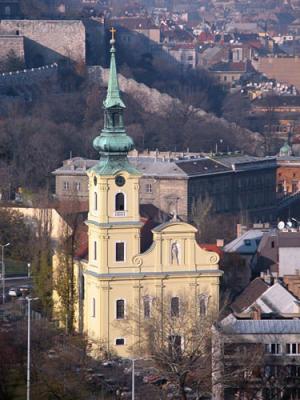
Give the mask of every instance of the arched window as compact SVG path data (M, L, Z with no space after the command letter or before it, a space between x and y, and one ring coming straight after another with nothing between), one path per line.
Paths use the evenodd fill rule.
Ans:
M97 211L98 207L98 203L97 194L98 193L94 192L94 210Z
M151 317L151 298L150 296L146 296L143 298L144 314L144 318L147 319Z
M125 315L125 301L122 299L118 299L116 302L116 319L124 319Z
M125 209L125 197L123 193L117 193L115 197L115 210L118 211L124 211Z
M178 317L179 315L179 297L172 297L171 300L171 317Z

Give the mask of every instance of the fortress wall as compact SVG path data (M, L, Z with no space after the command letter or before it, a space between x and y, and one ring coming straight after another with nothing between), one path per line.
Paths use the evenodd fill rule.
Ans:
M63 58L69 58L75 61L85 61L86 57L86 45L85 47L86 36L84 24L80 21L76 20L0 20L0 35L11 35L24 36L26 62L30 66L37 66L45 64L50 64L58 61Z
M11 50L13 50L17 57L18 57L23 60L24 60L24 37L20 36L13 36L7 35L9 36L0 36L0 61L4 61Z
M56 80L57 78L58 64L47 65L42 67L29 69L13 72L9 72L0 74L0 88L6 88L11 86L15 86L32 85L39 82L46 80Z

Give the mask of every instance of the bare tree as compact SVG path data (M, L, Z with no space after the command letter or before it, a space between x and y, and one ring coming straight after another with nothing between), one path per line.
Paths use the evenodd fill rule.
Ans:
M130 330L133 335L137 334L137 339L131 350L135 356L150 358L154 366L167 381L175 385L182 399L186 400L186 387L190 386L202 394L206 393L211 391L211 326L213 317L210 312L209 297L204 294L196 297L182 293L181 297L173 297L166 295L163 299L150 297L146 295L137 307L129 313L128 320L124 322L124 329Z

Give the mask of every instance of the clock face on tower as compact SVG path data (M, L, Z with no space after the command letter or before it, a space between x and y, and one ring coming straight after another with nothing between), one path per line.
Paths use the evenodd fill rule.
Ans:
M117 177L116 175L115 181L116 185L120 187L124 185L125 183L125 178L123 176L119 175Z

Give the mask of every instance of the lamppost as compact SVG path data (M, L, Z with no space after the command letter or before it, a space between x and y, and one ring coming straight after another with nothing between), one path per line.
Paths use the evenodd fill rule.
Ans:
M28 305L28 317L27 336L27 389L26 394L27 392L26 400L30 400L30 349L31 337L30 332L31 334L31 301L38 300L38 298L32 298L28 296L26 298Z
M132 362L132 400L135 400L135 360L133 357Z
M4 245L0 245L2 252L1 250L2 256L1 260L2 268L2 293L3 305L5 302L5 272L4 255L4 248L9 246L10 244L11 243L7 243Z
M32 277L31 276L31 263L27 263L28 271L28 278Z

